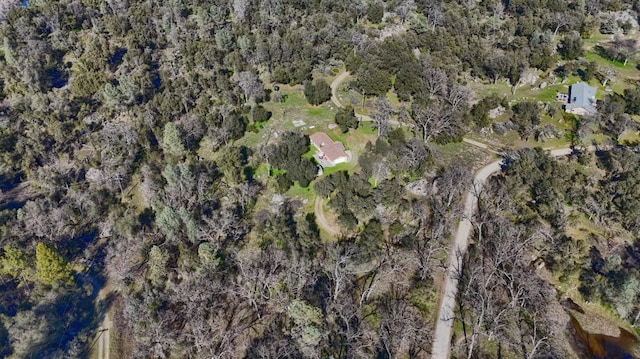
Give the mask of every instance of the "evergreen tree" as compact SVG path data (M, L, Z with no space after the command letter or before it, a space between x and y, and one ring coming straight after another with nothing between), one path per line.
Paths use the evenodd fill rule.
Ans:
M173 156L180 157L185 154L185 148L182 142L180 132L174 123L168 122L164 127L162 146L164 152Z
M359 125L359 122L355 114L354 110L350 105L343 108L339 109L335 116L335 121L339 126L342 132L344 133L348 132L350 128L357 129Z
M41 284L48 286L57 287L72 284L73 280L69 263L53 249L41 242L36 245L36 263L37 277Z
M310 104L315 105L319 105L327 101L331 98L331 88L329 84L324 80L317 80L312 82L308 81L304 83L304 93L307 100Z

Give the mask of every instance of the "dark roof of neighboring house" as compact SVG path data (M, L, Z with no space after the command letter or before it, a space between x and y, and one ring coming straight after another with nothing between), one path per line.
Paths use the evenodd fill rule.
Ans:
M582 108L591 113L596 113L595 103L596 103L595 97L596 89L590 86L583 82L579 82L571 86L569 91L569 95L568 104L566 105L566 109L569 110L576 108Z

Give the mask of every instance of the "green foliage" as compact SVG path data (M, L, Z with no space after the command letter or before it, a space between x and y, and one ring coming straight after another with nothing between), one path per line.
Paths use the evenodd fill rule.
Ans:
M46 286L50 286L56 288L62 286L67 286L73 284L73 279L71 271L71 267L69 263L53 249L41 242L39 242L36 247L36 271L37 277L40 283Z
M165 282L167 274L167 268L168 262L170 258L169 254L166 249L154 245L151 248L148 255L148 265L149 271L148 275L149 279L154 286L162 287Z
M181 138L182 136L179 130L174 123L170 122L165 124L164 129L162 143L162 147L164 152L169 155L177 157L182 157L186 152L184 145Z
M507 107L508 105L505 99L501 98L496 95L491 95L482 99L472 107L471 111L471 115L475 123L480 127L488 127L491 123L491 119L489 115L490 110L497 108L499 106Z
M355 115L354 109L349 105L345 107L340 109L339 109L335 116L335 121L338 125L343 133L349 132L349 129L357 129L359 125L358 119Z
M539 216L548 221L553 225L560 228L565 224L564 211L564 204L572 199L572 185L576 185L580 177L567 164L559 163L539 148L535 149L519 151L516 159L508 163L506 172L508 180L508 186L513 192L525 195L518 200L526 204L537 212Z
M180 218L186 229L187 238L190 242L194 244L198 242L198 227L194 219L190 213L184 208L180 208L178 212Z
M310 305L302 301L298 300L293 300L287 309L287 313L296 325L321 325L323 322L322 318L322 314L319 308Z
M331 98L331 88L329 84L324 80L315 80L312 82L307 80L304 85L304 93L307 100L310 104L315 105L319 105L327 101Z
M259 105L252 107L252 119L254 123L259 123L268 121L272 116L271 112L266 110L263 106Z
M571 36L564 36L560 43L558 51L564 60L575 60L584 55L583 42L580 36Z
M637 86L631 89L624 89L624 98L626 105L625 111L629 114L635 115L640 114L640 86Z
M323 319L322 321L322 313L319 308L310 305L300 300L293 300L287 308L287 313L294 323L291 333L296 340L300 348L303 353L312 353L316 351L316 347L321 343L323 335L322 330Z
M244 152L241 147L233 146L226 146L221 149L217 163L227 182L231 184L238 184L242 182L242 172L243 164L245 163Z
M235 140L243 137L247 128L248 122L245 116L244 116L234 111L224 116L222 123L222 128L226 130L230 134L231 138Z
M415 95L423 90L422 86L423 86L420 76L422 69L420 65L417 61L414 56L407 59L410 61L403 63L402 67L398 69L394 83L394 87L398 97L402 101L409 101L413 95Z
M325 176L314 182L313 188L317 195L321 197L328 197L335 189L335 185L332 180L330 176Z
M373 257L377 252L384 238L384 234L383 229L379 221L375 219L372 219L365 225L363 230L360 235L358 243L364 250L369 256Z
M583 80L588 82L592 80L598 71L597 63L593 61L589 61L591 62L588 62L586 67L584 71Z
M0 258L0 275L8 275L21 281L24 279L31 279L32 275L32 260L18 247L11 245L5 245L3 248L3 254Z
M367 10L367 18L371 23L378 24L381 22L384 14L384 9L383 5L376 3L372 3Z
M310 160L302 158L296 158L291 161L287 162L285 170L287 171L286 176L293 181L298 182L301 187L305 187L309 186L310 182L316 177L317 173L316 167Z
M573 24L559 28L560 33L588 32L588 20L602 18L596 8L583 20L581 5L555 1L510 1L501 13L494 0L465 7L456 2L292 1L275 4L252 1L129 1L125 7L118 1L31 0L30 5L1 12L0 100L0 221L2 290L0 294L0 357L85 358L106 307L93 305L103 277L122 300L108 309L121 330L112 339L127 335L116 357L152 356L174 358L227 357L349 357L354 356L423 357L428 355L428 316L412 316L411 297L421 296L420 308L431 308L432 283L411 273L396 273L403 286L374 285L387 269L400 268L424 255L424 235L439 233L438 244L449 236L450 222L440 226L442 184L424 200L405 194L406 181L431 173L432 147L410 136L405 125L363 149L358 141L371 133L356 132L353 150L362 166L351 175L341 171L317 180L314 191L328 198L335 222L349 239L320 238L311 203L300 203L298 193L312 201L309 188L286 191L294 181L305 187L316 173L307 138L300 134L283 133L282 106L306 105L298 88L282 88L289 98L283 105L274 91L271 104L258 105L264 90L261 80L302 85L314 73L329 73L345 65L354 76L351 92L385 96L392 87L399 100L437 101L448 117L461 123L433 137L439 141L460 137L467 118L487 125L485 102L467 114L466 99L454 114L448 112L460 82L467 81L478 97L484 97L482 79L507 79L514 85L525 68L545 70L556 63L554 31L556 14L570 16ZM537 218L563 223L559 207L584 205L583 196L605 208L592 214L637 232L639 208L633 158L614 155L600 189L582 194L572 185L563 187L539 172L551 172L567 184L582 180L546 163L524 158L521 183L510 181L524 213L516 218L524 222ZM596 276L606 290L593 290L622 315L630 311L637 283L625 279L638 274L624 267L633 261L620 251L621 261L606 257L603 273L617 280ZM603 97L600 126L613 133L633 122L623 111L637 112L634 92ZM282 204L270 203L274 182L251 173L266 160L274 169L278 190L286 194ZM323 80L308 83L305 93L310 103L319 104L331 98L329 85ZM333 116L328 106L303 108L317 128ZM344 133L358 125L352 109L345 108L334 118ZM247 150L262 140L264 121L275 121L267 144L254 154ZM509 318L503 322L523 325L512 333L529 337L527 318ZM523 342L497 332L506 352ZM59 288L71 279L71 262L83 269L73 279L78 285ZM395 32L396 14L410 26ZM422 273L433 273L432 263L420 263ZM535 121L516 107L527 127ZM438 81L428 82L427 70L437 71ZM369 284L375 289L370 298L360 299ZM553 202L557 192L543 187L559 186L561 201ZM371 24L381 23L386 9L390 28ZM450 198L452 208L463 201L457 193ZM573 244L563 240L561 251L569 253ZM258 133L245 137L249 122ZM447 222L458 212L446 209ZM567 63L565 77L576 71ZM540 326L539 338L551 331ZM619 76L615 86L628 87ZM615 1L607 9L626 5ZM37 242L46 237L48 248ZM391 243L383 247L387 232ZM424 285L424 292L411 289Z
M316 220L315 214L309 213L297 221L296 231L298 236L298 242L303 254L306 254L309 258L313 258L320 247L320 232Z
M179 242L180 219L177 213L169 206L165 206L156 216L156 224L161 233L170 241L174 243Z
M526 102L520 102L512 107L513 114L512 118L512 122L518 126L518 131L521 137L525 138L525 139L530 137L535 127L539 124L541 119L540 114L540 109L537 103L524 101Z
M287 132L283 134L281 139L277 145L270 145L267 150L270 163L277 168L285 170L285 176L288 181L278 181L278 185L286 185L287 183L297 181L301 187L307 187L316 175L317 171L315 164L309 160L301 157L309 150L309 138L299 133L291 132Z
M364 91L365 94L371 96L379 96L387 93L391 88L391 74L384 70L379 69L370 64L365 64L359 68L357 72L358 76L353 86L356 90L360 92Z

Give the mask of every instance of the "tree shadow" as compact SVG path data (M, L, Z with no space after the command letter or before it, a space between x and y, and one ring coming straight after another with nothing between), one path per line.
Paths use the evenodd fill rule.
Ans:
M90 262L85 264L87 269L81 273L77 273L74 277L74 285L70 287L50 290L58 295L47 295L34 305L33 310L35 315L44 325L44 341L40 343L34 343L24 357L29 358L48 358L63 355L67 357L89 357L94 341L95 333L99 328L117 294L111 293L102 299L98 299L99 290L107 283L103 273L106 248L102 246L96 249L96 253Z

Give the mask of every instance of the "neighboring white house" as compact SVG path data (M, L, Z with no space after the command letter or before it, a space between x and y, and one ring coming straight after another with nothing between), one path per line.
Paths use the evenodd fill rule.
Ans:
M596 102L595 96L596 92L596 88L590 86L583 82L579 82L569 87L569 94L565 108L566 112L579 115L595 114L597 110L595 106Z
M316 157L324 167L328 167L335 166L336 164L349 162L350 158L343 145L341 142L333 141L325 132L318 132L309 136L311 142L318 150L315 155Z

